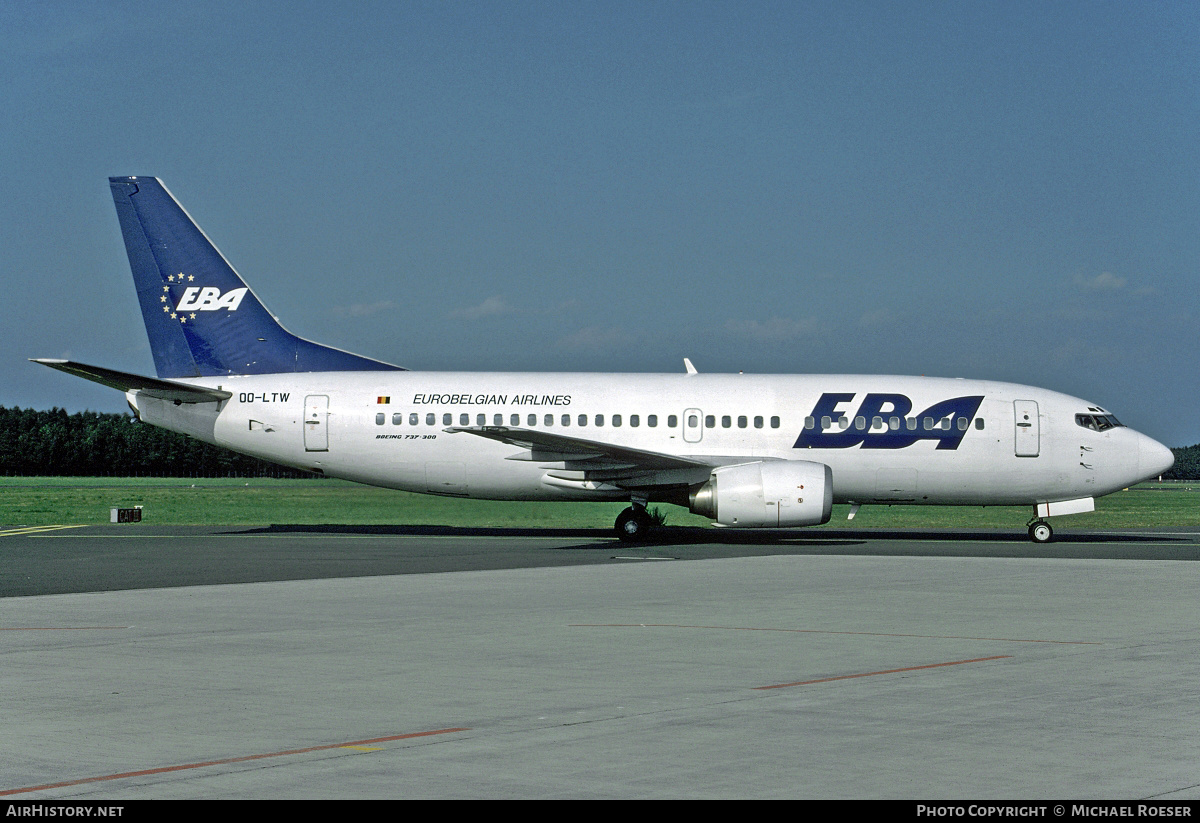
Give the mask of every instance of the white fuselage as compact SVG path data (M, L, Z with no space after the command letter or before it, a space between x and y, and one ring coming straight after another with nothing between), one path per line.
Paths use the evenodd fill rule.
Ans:
M962 379L859 375L456 373L404 371L303 373L188 379L188 383L232 392L228 401L179 405L129 392L142 420L275 462L363 483L417 492L503 500L630 499L621 485L597 482L559 460L539 461L536 453L448 427L498 426L542 431L654 453L694 458L711 466L782 460L806 460L830 466L835 502L959 505L1021 505L1099 497L1155 474L1170 464L1170 452L1152 439L1122 425L1101 431L1078 424L1076 416L1102 412L1094 404L1056 392L1014 384ZM645 488L704 484L709 468L649 471L637 481Z

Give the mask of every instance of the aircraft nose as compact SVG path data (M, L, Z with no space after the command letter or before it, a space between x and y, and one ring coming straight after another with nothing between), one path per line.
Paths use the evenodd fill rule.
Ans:
M1170 449L1149 437L1142 434L1139 441L1139 474L1145 478L1157 477L1171 468L1175 461L1174 456Z

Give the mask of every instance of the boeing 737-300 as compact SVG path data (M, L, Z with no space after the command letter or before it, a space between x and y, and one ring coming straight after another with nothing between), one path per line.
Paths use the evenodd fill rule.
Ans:
M614 527L623 540L644 540L653 525L648 502L678 504L729 528L787 528L827 523L836 503L944 505L1032 507L1029 536L1038 543L1053 538L1047 517L1093 511L1095 499L1166 471L1174 462L1169 448L1119 423L1112 413L1092 402L1042 389L988 380L869 375L762 375L697 373L688 360L680 374L416 372L300 338L285 330L157 178L118 177L110 184L156 367L156 379L65 360L40 359L36 362L121 390L137 419L229 449L330 477L427 494L501 500L628 501Z

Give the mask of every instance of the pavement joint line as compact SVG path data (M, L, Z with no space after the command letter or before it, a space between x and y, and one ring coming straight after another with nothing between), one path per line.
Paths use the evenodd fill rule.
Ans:
M613 628L670 628L794 633L910 638L919 639L946 639L1022 643L1035 643L1073 645L1105 645L1097 641L1059 640L986 637L930 635L899 633L803 629L768 627L750 627L705 625L638 623L626 624L568 624L568 627Z
M221 765L232 764L285 756L338 749L360 748L368 744L394 741L460 732L471 731L466 727L449 728L396 735L342 743L330 744L273 752L132 771L19 788L0 790L0 796L8 796L22 793L137 777L148 776Z
M131 628L131 626L84 626L74 627L66 626L62 627L52 626L30 626L28 627L0 627L0 631L77 631L100 630L125 630Z

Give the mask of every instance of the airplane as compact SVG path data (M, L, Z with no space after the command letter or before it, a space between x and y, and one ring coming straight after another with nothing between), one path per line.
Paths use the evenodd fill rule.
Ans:
M645 541L656 525L646 506L653 501L680 505L727 528L792 528L828 523L833 503L849 503L851 520L861 505L1031 506L1028 537L1041 544L1054 537L1048 517L1094 511L1094 499L1163 473L1173 465L1172 451L1091 402L1053 391L989 380L877 375L768 375L699 373L687 358L680 374L417 372L300 338L283 328L161 182L154 177L112 177L109 181L158 376L153 378L55 358L33 361L123 391L136 419L246 454L329 477L432 495L519 501L622 501L631 504L617 516L615 531L623 541Z

